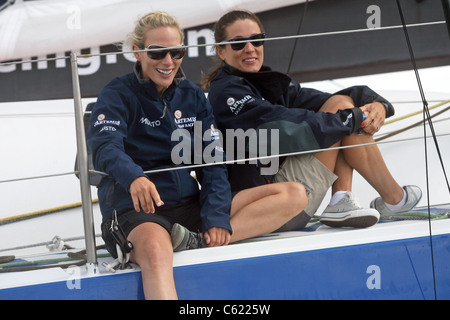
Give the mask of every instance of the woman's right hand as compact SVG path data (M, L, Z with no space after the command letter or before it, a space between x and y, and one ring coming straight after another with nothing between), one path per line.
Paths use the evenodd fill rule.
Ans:
M215 227L208 229L204 234L205 244L209 247L228 245L230 241L231 237L230 231L226 229Z
M165 204L161 199L155 185L148 178L144 177L138 177L131 183L130 188L130 192L133 202L134 208L138 213L142 208L145 213L154 213L155 209L154 205L156 204L157 208Z

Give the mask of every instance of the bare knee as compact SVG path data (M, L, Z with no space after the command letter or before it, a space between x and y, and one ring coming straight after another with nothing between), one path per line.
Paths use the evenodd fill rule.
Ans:
M173 250L171 244L167 243L161 239L156 242L154 238L148 237L149 238L141 239L138 244L134 244L134 248L132 258L143 270L148 268L154 270L162 268L166 268L168 266L172 266Z
M295 182L290 182L286 183L286 192L289 199L290 206L292 209L293 214L295 215L302 211L307 205L308 201L305 188L301 183Z
M142 249L143 253L143 256L145 260L140 262L140 267L148 267L152 269L156 269L167 266L168 264L172 265L172 257L173 251L163 247L157 242L154 241L146 243L145 247Z
M354 103L353 99L349 96L341 95L334 95L327 99L327 100L321 108L320 111L325 112L335 113L339 110L354 108Z

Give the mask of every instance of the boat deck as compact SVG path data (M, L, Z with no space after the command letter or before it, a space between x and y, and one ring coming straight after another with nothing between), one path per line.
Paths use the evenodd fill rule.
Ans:
M311 223L304 230L266 235L223 247L199 249L174 253L174 273L179 299L436 299L450 299L450 220L448 216L450 204L431 209L432 218L431 223L427 220L380 221L377 225L366 229L339 229L327 227L318 222ZM102 261L111 262L112 258L103 250L98 250L99 264L96 275L88 272L84 266L65 269L59 267L33 271L0 273L0 299L143 299L141 272L139 267L132 264L131 268L111 273L102 266ZM14 262L39 260L40 265L47 259L63 259L67 257L67 251L55 253L39 254L18 258Z

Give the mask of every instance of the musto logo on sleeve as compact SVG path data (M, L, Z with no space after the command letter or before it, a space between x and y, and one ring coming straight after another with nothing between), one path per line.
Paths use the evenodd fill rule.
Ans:
M105 115L104 114L100 114L99 116L98 114L97 120L94 124L94 127L101 126L102 126L100 132L105 131L116 131L116 128L114 127L120 126L120 120L107 120Z

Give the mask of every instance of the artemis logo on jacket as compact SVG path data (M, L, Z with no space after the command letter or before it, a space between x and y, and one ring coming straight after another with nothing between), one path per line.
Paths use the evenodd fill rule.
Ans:
M99 120L94 123L94 127L96 127L100 125L106 125L104 124L111 125L120 126L120 121L118 120Z
M178 128L182 129L183 128L188 128L193 126L196 120L196 117L186 117L184 118L178 118L180 119L175 118L174 120L178 127Z
M241 111L243 107L247 102L251 102L254 101L254 98L248 94L241 99L236 101L235 99L231 97L227 99L227 104L230 108L231 111L236 115L238 115L240 111Z

